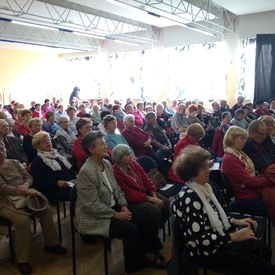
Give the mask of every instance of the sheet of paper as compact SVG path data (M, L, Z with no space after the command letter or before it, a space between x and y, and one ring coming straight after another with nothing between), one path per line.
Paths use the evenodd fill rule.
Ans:
M165 186L159 189L160 190L164 191L172 187L174 185L172 184L168 184L168 182Z
M67 181L67 183L68 183L70 187L72 187L76 184L76 180L70 180L72 181Z
M220 163L214 163L214 165L209 169L212 170L219 170Z

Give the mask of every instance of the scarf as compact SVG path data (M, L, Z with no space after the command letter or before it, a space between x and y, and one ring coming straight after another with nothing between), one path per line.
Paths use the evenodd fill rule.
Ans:
M251 177L255 177L255 169L254 165L252 161L243 151L239 151L235 149L228 147L227 146L224 150L224 153L227 153L232 155L238 158L245 166L245 170Z
M185 183L188 187L194 191L198 195L202 202L207 214L212 228L216 228L217 232L221 235L224 235L223 227L223 225L226 230L230 228L230 224L226 215L223 209L217 200L210 185L207 183L204 185L199 184L193 181L190 181ZM222 221L221 222L218 216L215 212L213 208L210 204L208 200L212 201L216 207L219 213L219 215Z
M55 134L54 138L56 138L61 135L62 136L64 136L66 138L67 142L73 144L73 143L76 138L75 134L69 129L66 131L61 127L60 126Z
M70 169L72 167L68 160L64 157L59 154L56 149L54 149L50 152L44 151L38 151L37 154L43 161L44 163L54 171L58 171L62 170L60 164L55 160L58 159L63 162L63 163L67 169Z

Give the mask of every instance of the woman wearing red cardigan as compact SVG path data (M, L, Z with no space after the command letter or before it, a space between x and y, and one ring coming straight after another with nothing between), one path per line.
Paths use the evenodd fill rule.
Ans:
M118 184L124 193L127 201L130 206L135 209L143 212L148 215L152 223L153 229L157 234L160 227L161 229L169 217L169 206L170 202L169 199L158 193L156 193L156 188L152 181L150 180L145 172L138 163L133 160L128 145L120 144L115 147L112 152L112 160L114 164L113 168L115 177Z

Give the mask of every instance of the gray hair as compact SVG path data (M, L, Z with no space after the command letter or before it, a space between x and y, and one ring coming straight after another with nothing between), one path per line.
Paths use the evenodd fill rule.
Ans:
M96 140L105 136L101 131L92 131L87 133L82 137L81 144L82 148L88 156L91 156L91 154L89 150L89 148L95 148L96 144Z
M156 117L156 116L155 112L149 112L147 113L146 113L145 118L146 122L149 122L147 121L153 117L157 118Z
M10 125L14 126L14 122L16 122L10 117L8 118L6 118L5 121Z
M125 144L120 144L116 146L115 147L112 151L112 162L118 164L120 164L121 160L126 154L131 153L130 150L129 146Z
M135 122L135 116L131 114L126 114L128 115L125 115L123 119L123 123L128 122L128 120L133 119Z
M64 115L62 115L58 117L58 124L62 123L64 119L67 119L68 121L68 116Z

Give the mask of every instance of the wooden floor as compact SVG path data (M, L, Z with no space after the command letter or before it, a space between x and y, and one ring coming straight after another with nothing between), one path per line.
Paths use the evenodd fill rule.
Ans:
M30 263L33 269L33 274L42 275L68 275L73 274L72 269L71 238L69 212L66 219L62 218L62 234L63 240L62 245L67 248L68 251L66 255L60 256L45 252L44 249L43 235L42 237L40 226L38 226L37 233L32 236L31 247ZM97 244L92 246L84 243L78 234L76 234L76 247L77 275L103 275L104 271L103 248L101 240L98 240ZM112 242L112 251L108 255L109 275L124 275L124 263L122 249L122 241L115 239ZM20 274L16 264L12 265L10 260L9 261L0 265L0 275L15 275ZM135 274L138 275L166 275L168 271L151 268L147 268ZM163 247L162 254L168 259L170 255L171 247L171 237L167 234L165 243L163 241ZM274 244L275 231L272 232L273 243ZM216 275L218 273L208 272L209 275ZM273 254L273 262L275 265L275 254ZM162 239L162 230L160 230L160 236ZM6 229L1 227L0 231ZM275 251L275 246L273 245L273 251ZM203 274L201 269L199 274ZM53 218L57 218L55 214ZM66 209L69 209L68 204ZM55 210L53 206L53 211Z

